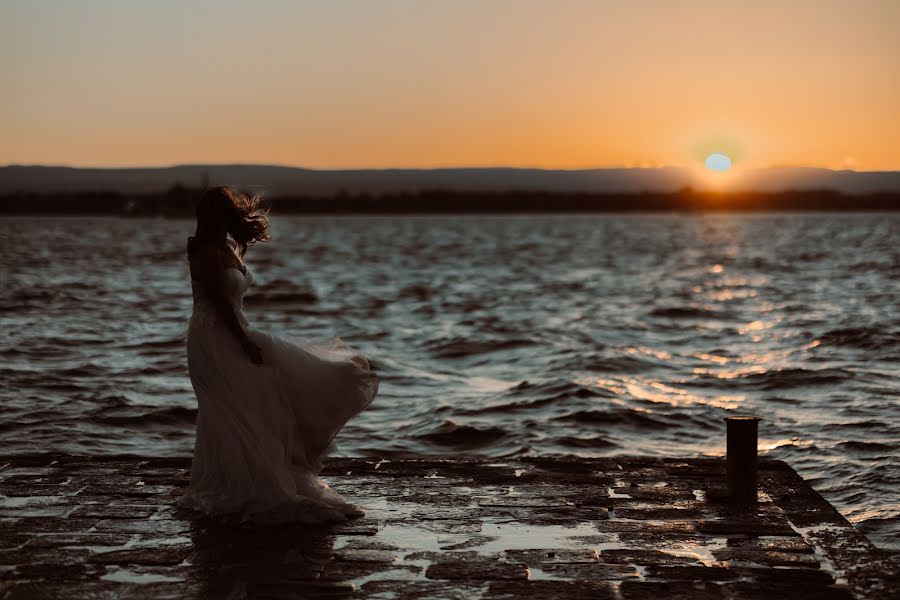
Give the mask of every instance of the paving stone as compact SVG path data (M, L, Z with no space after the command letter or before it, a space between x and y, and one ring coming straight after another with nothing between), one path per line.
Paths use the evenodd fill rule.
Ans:
M472 534L481 532L484 527L483 522L468 520L464 521L446 520L429 520L416 522L416 527L437 533L452 534ZM409 521L404 518L398 518L387 521L390 523L405 523Z
M564 497L571 502L577 507L601 507L608 508L613 506L614 502L605 491L588 490L576 493L569 493Z
M87 549L68 548L64 549L43 547L33 547L28 544L22 548L13 550L0 550L0 565L20 565L24 564L35 565L77 565L85 562L92 553Z
M745 579L752 580L764 585L770 585L808 583L822 585L830 585L836 581L830 572L814 568L780 568L750 567L730 567L739 579Z
M579 581L621 581L638 577L638 573L634 566L629 565L611 564L596 561L592 563L543 563L530 567L532 578L537 579L548 577L555 579Z
M502 579L516 579L527 580L529 571L525 565L499 561L494 559L464 560L446 560L434 563L426 568L425 577L432 579L442 579L488 581Z
M655 533L691 533L695 532L697 528L695 523L690 521L665 521L639 520L629 521L617 519L616 520L600 521L595 523L595 527L602 532L610 532Z
M713 582L736 579L747 574L732 568L716 566L678 565L655 565L647 567L646 576L654 579L677 580L711 581Z
M845 588L835 586L817 585L806 582L784 583L773 584L767 582L764 586L757 582L736 582L728 584L725 588L731 599L738 600L770 600L774 598L788 598L792 600L853 600L853 595Z
M620 539L620 534L616 533L597 533L599 534L585 535L577 535L565 536L565 539L582 546L590 547L594 547L601 544L617 543Z
M620 593L625 600L656 600L662 598L669 600L718 600L726 598L724 588L719 584L707 582L647 582L625 581L620 588Z
M844 521L843 517L834 510L810 510L806 511L794 511L786 512L786 514L792 524L799 527L806 527L830 524L839 525Z
M700 564L698 559L692 557L680 556L665 552L649 549L612 549L600 551L601 560L608 563L619 564L656 565L687 564Z
M586 507L566 506L564 507L542 507L498 508L498 514L507 516L524 523L531 523L539 525L546 523L574 523L595 521L608 519L609 515L606 507ZM490 513L486 516L495 516Z
M101 484L91 484L78 493L82 496L123 498L134 497L142 497L162 495L166 495L174 497L172 485L147 485L141 486L133 484L123 485L118 485L107 483Z
M95 517L105 519L140 519L147 518L157 513L158 509L154 507L128 505L92 504L77 507L69 516L78 517Z
M61 518L65 517L75 508L71 506L22 506L24 507L5 508L0 506L0 518L46 518L50 517Z
M687 533L657 533L635 532L623 532L618 534L620 542L628 547L651 548L662 550L670 550L691 547L721 546L725 544L726 538Z
M333 559L347 562L372 563L392 563L397 561L399 557L396 551L390 550L362 549L345 548L345 549L334 552Z
M406 578L410 579L420 577L423 569L421 565L378 563L355 563L343 561L324 564L318 579L322 581L350 581L368 577L376 573L381 577L392 579Z
M24 534L10 534L0 536L0 551L14 549L22 546L34 538L32 536Z
M73 496L79 492L81 489L73 486L63 486L55 484L20 484L11 483L7 479L0 484L0 495L11 497L22 497Z
M127 534L73 532L58 534L54 533L29 536L29 548L83 547L112 547L121 546L132 540L137 534Z
M403 558L404 561L420 561L435 562L443 560L461 560L485 558L486 554L481 554L475 551L458 551L448 552L425 550L421 550L406 554ZM497 559L497 553L492 555L492 557Z
M521 563L531 566L549 563L596 563L599 559L599 555L595 550L589 549L580 550L564 549L515 549L502 551L498 556L503 560Z
M55 470L51 470L42 472L38 474L21 474L15 475L0 471L0 486L5 486L9 485L16 486L34 484L44 485L63 486L68 484L72 478L68 473Z
M98 553L93 554L88 560L93 563L120 565L179 565L192 554L192 547L169 547L138 548Z
M630 486L625 488L614 488L614 491L621 494L627 494L632 500L650 500L671 502L695 500L695 496L692 490L686 488Z
M180 600L186 597L201 597L197 593L201 589L199 585L184 582L153 584L134 584L106 581L81 582L76 592L69 584L27 583L22 583L15 586L4 600L58 600L62 599L73 600L135 600L139 599Z
M362 585L361 589L363 596L371 600L417 600L423 598L439 600L470 600L479 595L482 590L488 587L487 582L467 587L460 587L458 582L435 580L416 581L414 580L398 579L396 580L377 580L369 581Z
M521 507L544 508L576 508L574 504L563 498L552 498L521 496L506 495L500 495L484 498L476 497L477 505L483 507Z
M767 537L757 537L729 538L727 543L729 547L738 548L790 552L804 552L811 553L815 551L802 537L769 536Z
M112 532L124 532L154 534L165 534L170 535L188 533L191 528L191 524L185 521L171 520L127 519L115 518L117 519L107 519L97 522L95 528L96 531Z
M376 535L380 527L380 522L370 519L365 518L355 520L350 522L338 524L329 528L329 531L337 535Z
M769 502L760 502L749 507L729 504L718 504L711 502L706 502L704 506L706 518L712 520L754 521L788 523L788 515L776 504Z
M740 519L712 519L698 521L696 528L699 532L718 535L732 535L739 534L763 536L784 536L799 535L786 520Z
M573 599L612 600L617 598L614 587L607 583L598 581L592 582L580 581L576 582L544 580L531 580L527 581L492 581L484 598L518 600L525 598L532 600L568 600Z
M499 539L497 536L475 535L473 536L467 536L464 540L453 543L446 543L441 542L440 550L462 550L470 548L476 548L485 544Z
M642 508L614 507L616 517L626 519L637 519L644 520L648 519L657 520L689 520L698 518L703 514L701 510L688 508Z
M0 518L0 536L14 533L27 534L87 531L99 523L100 519L75 518L70 517L66 518Z
M36 581L49 583L66 582L70 586L77 583L79 588L82 583L99 580L105 572L104 567L85 563L69 564L28 563L17 565L13 576L19 581Z
M250 599L269 600L305 598L345 597L353 593L355 586L349 582L303 582L295 581L293 582L277 582L253 583L246 586L246 597Z
M721 561L738 562L752 562L775 567L788 566L817 568L819 564L814 555L806 553L773 551L756 549L734 548L727 548L712 551L716 559Z
M396 552L400 550L398 546L391 544L378 541L369 537L353 537L348 539L347 539L342 548L342 550L356 549L375 550L387 550Z
M18 496L12 495L8 497L0 497L0 509L12 509L26 507L34 508L37 507L54 507L63 506L74 507L83 502L74 495L50 495Z

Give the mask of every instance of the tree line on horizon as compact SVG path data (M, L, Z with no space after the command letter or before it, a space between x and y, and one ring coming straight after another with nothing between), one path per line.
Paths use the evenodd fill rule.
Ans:
M376 193L355 193L341 192L326 196L279 195L266 200L273 213L318 214L348 213L353 214L531 213L581 212L702 211L900 211L900 192L886 192L861 195L849 195L831 190L801 190L777 192L713 192L685 188L674 192L614 193L534 191L466 191L446 189ZM152 194L129 194L113 191L94 191L51 193L12 193L0 198L0 214L33 214L191 217L202 190L177 184L165 192Z

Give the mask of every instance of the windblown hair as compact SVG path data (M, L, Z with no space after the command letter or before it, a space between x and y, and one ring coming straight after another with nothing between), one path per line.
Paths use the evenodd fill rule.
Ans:
M197 214L198 220L203 218L203 213L223 207L232 212L227 231L237 245L241 256L245 254L248 247L257 242L270 241L268 210L261 207L262 201L260 194L249 195L228 186L206 189L197 206Z

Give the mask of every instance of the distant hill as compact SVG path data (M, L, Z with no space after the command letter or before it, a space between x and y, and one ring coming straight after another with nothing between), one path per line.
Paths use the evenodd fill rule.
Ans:
M529 191L603 193L672 192L689 186L702 187L692 171L684 168L552 170L521 168L364 169L354 170L321 170L265 165L187 165L153 168L111 168L107 169L9 165L0 168L0 195L15 193L68 193L90 191L108 191L129 194L159 193L177 184L194 188L209 185L234 185L251 188L276 196L294 195L327 196L341 192L378 194L432 190L484 191ZM735 190L770 192L793 190L827 189L849 194L900 191L900 171L862 172L807 168L774 168L749 171L736 176L731 188Z

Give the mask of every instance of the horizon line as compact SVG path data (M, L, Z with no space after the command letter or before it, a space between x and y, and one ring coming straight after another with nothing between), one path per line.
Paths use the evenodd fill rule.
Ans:
M153 169L169 169L183 167L267 167L324 172L355 171L415 171L468 170L528 170L570 172L591 171L616 171L703 170L704 166L670 165L646 166L633 166L553 167L510 165L451 166L447 165L443 166L337 167L322 168L274 163L256 162L232 162L212 163L194 162L157 165L99 166L58 164L22 163L11 162L0 165L0 168L57 168L77 170L110 170ZM824 166L796 165L769 165L759 167L733 168L732 172L764 171L793 169L802 170L817 170L834 172L867 173L893 173L900 172L900 167L880 169L870 169L835 168Z

